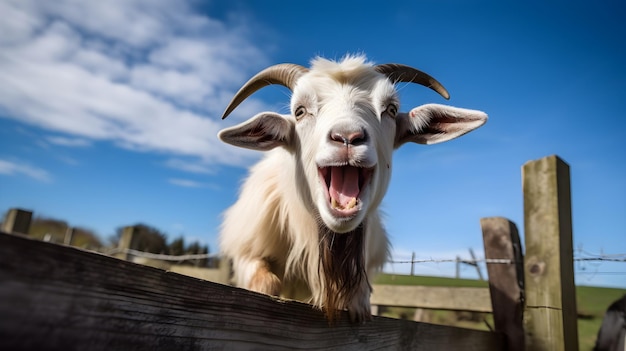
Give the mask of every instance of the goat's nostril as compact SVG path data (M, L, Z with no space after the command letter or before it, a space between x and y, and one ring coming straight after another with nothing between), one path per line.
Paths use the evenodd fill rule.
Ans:
M367 136L365 131L363 130L360 131L355 133L350 134L349 139L350 137L350 144L354 145L358 145L363 143L367 140Z
M332 132L330 134L330 140L339 143L346 145L358 145L364 143L367 139L367 133L363 130L355 132L350 132L346 133Z
M330 137L331 141L332 141L345 144L347 145L349 142L349 140L343 135L344 134L331 132Z

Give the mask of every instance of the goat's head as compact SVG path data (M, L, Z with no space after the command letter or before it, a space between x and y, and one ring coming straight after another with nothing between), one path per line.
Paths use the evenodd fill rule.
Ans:
M387 189L390 178L392 151L407 142L426 144L438 143L458 137L482 125L488 117L482 112L432 104L420 106L407 113L399 112L399 101L395 85L399 82L411 82L429 87L447 99L449 95L443 86L429 75L411 67L397 64L374 65L366 62L363 56L355 56L336 62L318 58L313 61L311 69L292 64L280 64L265 69L249 80L239 91L224 112L224 119L244 100L254 92L268 85L277 84L288 87L292 91L290 115L282 115L271 112L264 112L239 125L221 131L219 135L222 141L238 146L258 150L268 150L277 147L285 148L294 154L301 168L300 174L294 175L298 181L306 181L308 187L300 186L298 190L310 211L318 214L327 228L336 233L350 232L360 225L370 211L378 207Z

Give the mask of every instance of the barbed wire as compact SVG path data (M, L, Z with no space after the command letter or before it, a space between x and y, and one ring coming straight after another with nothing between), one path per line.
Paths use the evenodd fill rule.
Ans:
M112 255L122 253L144 258L168 261L178 261L193 260L213 258L217 258L222 257L218 254L197 254L175 255L157 254L131 249L123 249L115 248L106 252L107 255ZM516 261L509 259L490 259L484 258L470 259L457 257L452 259L437 259L433 258L425 259L401 260L390 260L386 263L395 264L410 264L433 263L464 263L474 265L479 263L492 264L512 264ZM595 257L589 257L594 254L586 253L587 257L574 257L573 261L580 262L626 262L626 254L596 254Z
M202 259L217 258L222 257L218 254L192 254L178 255L156 254L137 250L129 249L122 249L117 248L109 250L105 253L108 255L113 255L121 253L126 254L130 254L137 257L159 260L166 261L174 261L197 260Z
M599 271L601 272L593 271L577 271L574 273L578 274L587 275L626 275L626 272L621 272L613 271L605 272Z
M617 262L626 262L626 258L614 258L605 257L601 258L574 258L574 261L598 261Z
M408 260L391 260L387 263L398 264L404 264L427 263L456 263L456 262L472 264L482 263L491 264L512 264L516 261L509 259L474 259L456 258L454 259L430 259ZM576 257L572 260L579 262L605 261L608 262L626 262L626 254L620 254L614 256L625 256L623 257Z
M390 260L386 263L398 264L431 263L455 263L457 262L471 264L483 263L496 264L510 264L515 262L514 260L506 259L472 259L457 258L453 259L430 259L408 260Z

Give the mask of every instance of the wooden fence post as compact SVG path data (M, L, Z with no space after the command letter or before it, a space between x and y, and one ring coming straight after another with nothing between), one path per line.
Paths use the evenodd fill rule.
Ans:
M469 250L472 261L471 265L475 267L477 271L478 276L480 281L484 280L484 278L476 257L475 253L474 253L473 249L470 248Z
M76 229L72 227L68 227L67 229L66 227L66 232L64 238L64 244L70 246L72 245L72 243L73 239L76 233Z
M23 210L21 209L14 208L9 210L3 223L2 227L2 231L9 233L15 233L28 234L32 217L32 211Z
M135 249L135 231L136 231L134 226L127 226L123 228L123 232L121 237L118 243L118 249L120 252L115 255L115 257L126 260L130 260L130 255L125 251L128 249Z
M555 155L528 162L522 168L524 203L525 245L525 285L526 301L524 313L524 321L527 350L561 350L574 351L578 350L577 313L573 269L573 254L571 208L570 177L569 166Z
M523 258L520 239L516 225L507 219L500 217L480 218L486 259L490 260L495 259L508 260L512 263L487 263L489 286L495 326L495 330L504 333L507 338L508 350L515 351L521 351L525 349L523 322L524 278L523 273Z

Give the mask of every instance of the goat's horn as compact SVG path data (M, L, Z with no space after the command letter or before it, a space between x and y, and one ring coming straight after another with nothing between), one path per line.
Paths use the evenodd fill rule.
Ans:
M308 69L302 66L294 64L284 63L271 66L258 73L245 83L236 94L231 101L223 114L222 119L224 119L242 102L253 93L266 86L274 84L282 85L292 90L296 82L300 76L308 71Z
M378 72L384 74L395 83L400 82L410 82L419 84L430 88L438 93L447 100L450 97L448 91L437 80L426 73L412 67L400 64L388 63L390 64L381 64L374 67Z

